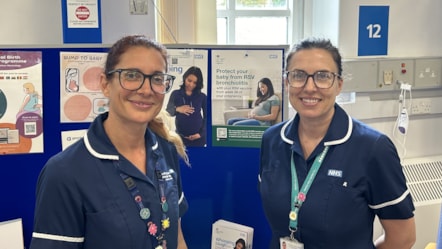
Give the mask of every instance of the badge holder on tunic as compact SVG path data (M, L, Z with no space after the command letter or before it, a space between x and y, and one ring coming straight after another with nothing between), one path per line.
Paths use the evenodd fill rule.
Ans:
M155 241L153 245L155 249L167 249L166 244L165 230L167 230L170 226L170 221L168 216L167 218L168 205L165 194L165 181L162 177L161 172L156 168L155 172L158 182L160 193L160 200L162 211L161 226L159 227L153 220L151 216L151 210L143 204L141 195L139 190L134 180L129 176L124 173L120 170L120 176L125 184L139 210L139 215L142 220L147 224L147 229L149 234L153 237Z

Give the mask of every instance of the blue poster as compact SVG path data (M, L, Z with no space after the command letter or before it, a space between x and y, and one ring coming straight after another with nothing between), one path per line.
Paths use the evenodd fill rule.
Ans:
M358 44L358 56L366 56L383 55L387 55L388 51L388 38L389 10L389 6L359 6L359 21Z

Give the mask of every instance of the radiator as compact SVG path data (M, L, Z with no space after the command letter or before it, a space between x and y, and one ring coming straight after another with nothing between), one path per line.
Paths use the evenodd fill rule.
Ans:
M437 241L438 227L439 227L442 196L442 156L432 156L428 157L406 159L402 162L404 174L407 180L407 184L413 198L413 201L416 208L415 214L416 226L416 242L413 249L424 249L428 243ZM375 238L381 234L382 230L378 220L376 220L374 234Z

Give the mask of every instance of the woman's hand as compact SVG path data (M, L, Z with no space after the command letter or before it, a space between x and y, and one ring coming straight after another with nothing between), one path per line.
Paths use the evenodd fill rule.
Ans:
M181 105L183 106L176 107L176 112L178 112L188 116L194 113L194 107L192 107L189 105Z
M253 111L248 113L248 118L252 119L256 119L256 115Z
M199 139L200 137L201 139L201 135L199 133L195 133L197 134L190 135L186 137L185 138L192 141L195 140Z

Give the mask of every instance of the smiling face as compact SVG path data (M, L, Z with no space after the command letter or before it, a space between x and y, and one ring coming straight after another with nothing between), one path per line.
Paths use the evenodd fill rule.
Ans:
M157 116L161 109L164 98L164 94L160 94L153 92L150 86L150 80L146 78L142 87L135 91L124 90L119 83L119 74L117 71L108 81L103 75L101 81L102 90L105 96L109 98L109 120L118 121L128 125L132 123L137 123L145 125ZM153 48L148 48L140 46L130 47L124 54L122 54L118 63L114 69L136 69L145 74L162 73L166 72L166 62L160 52Z
M302 87L295 88L288 85L287 79L285 80L286 88L289 92L289 100L292 106L303 119L327 119L332 117L334 110L335 97L341 92L343 82L341 78L335 77L333 87L326 89L318 89L315 85L312 77L309 77L307 83ZM324 49L313 48L300 50L293 55L288 63L287 68L288 71L298 70L302 70L309 74L312 74L318 71L326 71L338 73L338 68L330 53Z
M243 243L245 241L238 241L238 243L237 241L234 249L245 249L245 247Z
M235 249L244 249L241 243L237 243L235 247Z
M268 89L267 85L263 84L265 83L259 82L258 87L260 91L263 96L267 94L268 90Z

